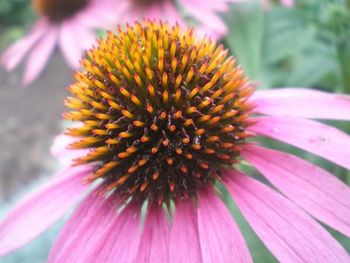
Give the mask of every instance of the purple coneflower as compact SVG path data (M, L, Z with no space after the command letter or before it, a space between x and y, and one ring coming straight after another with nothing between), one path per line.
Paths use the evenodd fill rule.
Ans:
M350 237L350 189L328 172L294 155L266 148L255 141L256 135L266 136L301 148L346 168L350 168L350 137L341 131L311 119L350 120L350 97L310 90L290 88L255 92L233 57L227 58L227 51L209 39L196 37L191 29L185 30L162 23L144 22L118 29L118 35L110 33L93 48L82 63L84 70L76 73L76 82L67 89L74 95L66 100L66 105L74 110L65 114L65 118L80 122L78 126L68 129L63 140L70 145L65 150L59 143L54 151L57 155L75 157L71 163L45 186L16 207L0 224L0 254L6 254L22 246L40 234L63 215L88 192L63 229L49 255L50 262L252 262L251 256L240 231L221 197L218 185L225 186L245 218L270 251L280 262L350 262L348 252L315 220L315 218ZM243 160L249 162L270 182L269 186L239 171L236 165Z
M229 2L243 2L247 0L217 0L213 1L191 0L179 0L178 2L174 0L119 0L119 12L121 13L120 17L122 22L133 22L135 18L148 19L165 19L172 24L179 23L181 26L185 24L183 17L180 11L181 8L189 17L198 21L199 23L197 33L208 34L212 37L219 38L228 32L228 28L217 12L227 12L229 9Z
M32 0L33 7L37 12L40 17L29 34L12 45L2 54L0 62L8 71L15 69L20 62L28 55L23 81L24 85L29 84L33 81L40 75L56 45L58 45L68 64L73 68L78 68L80 59L85 49L91 46L95 38L93 30L99 28L104 28L109 25L114 21L114 16L112 6L109 0Z

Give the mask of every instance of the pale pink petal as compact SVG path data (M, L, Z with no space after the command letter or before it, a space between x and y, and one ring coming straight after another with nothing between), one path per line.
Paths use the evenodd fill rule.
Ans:
M88 49L92 48L93 44L97 43L96 42L96 37L94 32L88 29L81 27L78 32L77 35L80 42L81 47L84 51Z
M228 29L226 25L220 17L213 12L213 10L205 10L205 5L203 9L202 5L198 5L194 3L190 0L181 0L182 3L185 9L195 18L200 21L207 26L209 30L214 30L219 32L222 34L226 34Z
M61 172L52 181L30 196L26 198L23 202L16 206L0 224L0 255L6 254L26 244L44 231L57 221L61 217L72 207L81 196L88 186L82 183L82 179L92 171L89 166L83 166L79 167L69 168Z
M82 149L69 149L68 146L72 143L80 140L79 138L70 136L63 134L59 134L61 135L56 136L50 150L52 155L57 158L63 163L70 164L71 164L74 159L84 156L89 153L90 150Z
M169 252L170 226L165 213L162 208L158 206L153 206L155 207L151 207L147 213L140 245L139 248L137 258L137 262L144 263L158 263L169 262Z
M253 229L276 258L281 262L289 263L302 262L314 263L325 262L334 262L341 263L350 262L350 257L345 250L333 237L314 220L291 202L265 185L259 182L254 179L234 171L227 171L227 177L226 186L243 215Z
M43 19L39 19L41 20L37 21L32 30L28 35L14 43L1 55L0 62L6 69L6 70L10 71L17 67L18 64L22 61L24 57L44 34L49 28L49 24Z
M256 118L257 123L249 128L252 131L260 135L264 135L283 142L287 143L305 150L320 156L348 169L350 169L350 137L341 131L330 126L309 120L290 117L278 117L267 116Z
M170 263L184 263L182 262L201 263L202 261L201 250L198 230L198 226L196 208L189 200L178 200L176 203L176 209L173 224L171 228L170 241Z
M116 24L120 19L120 15L125 9L125 5L131 1L124 1L118 0L120 1L110 0L90 0L89 5L83 10L77 14L71 19L82 24L87 28L94 29L105 29Z
M179 12L174 5L174 3L170 0L166 0L164 4L164 11L166 15L166 19L171 25L175 25L173 24L177 23L181 26L183 26L185 24Z
M33 49L30 54L27 61L25 69L24 77L23 81L24 85L28 85L37 78L42 71L46 65L50 56L54 49L57 39L58 34L56 26L51 26L46 32L44 36L38 41Z
M61 25L59 35L59 47L63 54L65 59L71 68L75 69L79 68L80 64L80 59L81 59L84 48L81 46L80 41L84 41L83 40L79 38L79 33L78 33L80 29L77 23L75 23L70 20L68 20Z
M96 232L94 237L92 237L93 241L93 245L86 249L82 255L80 255L78 262L88 262L92 263L109 262L116 262L131 263L138 262L135 260L140 242L140 233L139 229L141 212L138 206L129 205L106 227Z
M294 5L294 0L281 0L281 3L285 6L289 7L293 7Z
M222 262L252 262L248 248L242 235L236 223L233 219L230 213L222 201L215 195L209 192L200 193L199 201L198 216L198 224L199 234L203 263Z
M99 188L95 191L91 192L87 198L82 202L64 227L50 252L48 263L61 262L69 263L82 262L81 259L86 252L92 249L101 242L101 239L99 233L114 223L117 218L117 209L113 203L113 198L106 198L105 196L98 194Z
M282 88L284 89L265 90L257 91L252 95L251 99L256 107L256 111L263 114L274 115L292 116L305 118L326 119L346 120L350 120L350 96L338 94L333 94L309 89L297 88Z
M350 236L350 188L328 172L295 156L289 154L254 146L246 146L242 152L242 156L254 166L274 185L289 198L307 212L318 219L346 235Z

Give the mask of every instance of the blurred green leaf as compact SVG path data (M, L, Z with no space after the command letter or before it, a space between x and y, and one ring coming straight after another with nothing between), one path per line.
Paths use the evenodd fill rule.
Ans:
M253 2L233 5L229 13L225 17L226 21L230 28L230 32L225 41L228 47L229 47L245 70L246 74L252 79L256 80L259 79L261 67L261 53L263 32L264 20L264 15L261 4L256 1L251 1Z
M296 9L291 9L278 7L270 11L265 20L265 28L263 46L264 63L273 63L285 58L293 56L299 53L306 44L312 40L312 34L309 33L311 29L306 27L302 13Z

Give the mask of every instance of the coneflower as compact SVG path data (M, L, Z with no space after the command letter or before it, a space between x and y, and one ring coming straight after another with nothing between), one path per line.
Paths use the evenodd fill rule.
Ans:
M172 0L114 0L118 2L119 12L121 13L119 20L122 22L133 22L135 18L144 19L166 19L171 24L179 23L181 25L185 25L184 15L197 22L197 33L209 35L213 38L217 39L225 35L228 31L227 25L225 23L220 17L220 13L229 11L230 3L247 1L245 0L218 0L212 1L190 0L178 0L180 1Z
M29 84L37 78L43 70L48 60L57 43L68 64L75 69L79 67L79 62L84 50L92 45L95 38L93 30L99 28L105 28L114 22L116 13L115 4L108 0L32 0L32 6L39 16L38 20L29 34L12 45L2 54L0 61L3 66L9 71L15 69L28 54L23 81L25 85Z
M66 100L66 105L74 110L65 114L65 118L79 122L78 126L68 129L63 139L71 141L65 150L60 142L53 151L60 156L75 156L74 160L47 185L15 208L0 225L0 254L9 253L33 239L57 220L90 189L60 234L49 256L50 262L251 262L251 256L238 227L224 203L220 199L221 194L217 187L220 183L227 189L251 227L280 262L350 262L350 257L344 249L314 218L349 236L350 192L348 187L328 172L296 156L259 146L255 139L259 134L299 147L349 169L350 165L350 137L335 128L308 119L350 119L350 97L305 89L284 89L255 92L242 70L221 46L206 38L197 38L193 31L159 22L144 22L118 29L118 34L109 32L106 39L100 39L82 63L84 69L75 74L76 81L68 89L74 95ZM283 194L237 170L237 164L246 160Z

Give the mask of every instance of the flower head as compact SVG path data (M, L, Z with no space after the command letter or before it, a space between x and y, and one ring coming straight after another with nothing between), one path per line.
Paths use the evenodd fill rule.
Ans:
M165 19L172 24L178 23L181 25L185 25L184 15L197 22L198 26L197 32L203 35L209 35L214 38L219 38L226 34L228 30L226 25L219 15L218 12L227 12L229 9L229 4L235 2L242 2L242 0L222 0L210 1L188 0L181 0L177 1L173 0L121 0L119 4L119 18L121 22L133 22L135 18L142 19Z
M350 191L348 187L326 171L296 156L259 146L255 140L258 134L299 147L349 169L350 137L339 130L308 119L317 118L350 120L350 97L303 89L285 89L254 92L241 69L222 47L205 38L197 38L191 29L183 30L178 26L171 27L167 23L147 21L118 29L118 34L108 33L107 39L101 39L82 63L83 69L75 74L76 82L68 88L73 95L65 103L74 110L64 116L80 123L76 127L68 129L63 139L69 143L68 149L59 144L54 150L57 155L75 157L65 170L56 175L51 183L19 205L0 225L0 254L5 254L23 245L43 231L67 211L90 185L93 189L78 207L58 238L49 256L50 262L251 262L249 251L237 225L221 199L217 184L221 183L229 192L249 224L280 262L349 262L350 256L312 216L350 237L350 227L348 220L350 213ZM247 161L286 197L266 185L239 171L237 164L242 160ZM140 211L146 206L145 219Z
M192 30L181 31L179 27L172 29L166 24L156 24L148 22L144 25L137 23L132 27L128 26L125 32L120 28L118 34L109 33L107 39L99 41L99 46L88 52L89 58L82 62L88 74L78 72L76 76L77 82L70 86L69 90L75 96L67 99L66 104L74 110L64 115L68 119L82 122L82 126L66 131L67 135L80 137L78 141L69 146L74 149L92 149L88 154L77 159L75 163L82 164L99 162L95 172L87 179L92 181L98 178L104 178L106 191L113 191L126 200L131 197L142 202L147 199L161 203L171 199L195 197L198 190L207 187L221 177L221 170L235 162L244 140L250 134L245 131L249 123L248 118L251 104L247 103L247 97L251 94L252 90L241 69L235 65L235 58L227 58L222 46L216 47L215 43L207 39L197 42L196 37Z
M104 28L111 24L114 20L114 4L109 0L32 0L33 7L39 16L38 20L29 34L12 45L2 54L0 61L5 68L10 71L16 68L23 59L27 56L23 82L25 85L29 84L37 78L43 70L57 43L68 64L75 69L79 67L79 61L85 49L91 46L95 39L93 30L99 28Z

